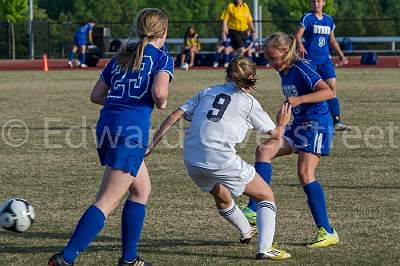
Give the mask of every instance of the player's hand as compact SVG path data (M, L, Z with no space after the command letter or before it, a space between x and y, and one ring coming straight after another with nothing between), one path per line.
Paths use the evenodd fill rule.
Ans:
M288 103L293 107L295 107L301 104L302 104L301 98L297 96L292 96L294 97L288 97L286 101Z
M339 62L339 66L346 65L348 64L348 60L344 55L339 57L340 61Z
M299 46L297 51L299 56L302 58L306 57L305 56L305 54L307 54L307 52L303 45L301 45Z
M291 107L292 107L288 102L284 102L282 105L280 110L277 115L277 124L280 126L285 126L289 123L291 116Z

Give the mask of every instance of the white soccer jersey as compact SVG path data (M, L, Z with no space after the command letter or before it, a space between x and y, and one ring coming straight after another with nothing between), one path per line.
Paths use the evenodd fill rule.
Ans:
M191 121L191 125L187 130L185 135L183 156L185 161L191 164L209 169L220 169L225 165L230 163L237 157L235 147L236 143L241 143L245 138L248 130L254 128L262 133L266 133L275 128L275 125L268 115L262 108L259 102L251 95L237 89L235 83L231 82L226 84L213 86L205 89L199 93L180 107L185 113L185 119Z

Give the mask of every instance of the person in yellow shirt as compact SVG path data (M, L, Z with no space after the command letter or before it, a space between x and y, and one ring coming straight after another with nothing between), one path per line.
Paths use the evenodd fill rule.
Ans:
M242 1L244 0L234 0L233 3L229 3L223 12L220 19L222 20L222 32L221 36L229 36L231 40L233 48L241 55L243 54L246 35L246 33L249 29L252 33L254 31L254 27L253 20L250 10L247 4Z
M195 30L192 26L189 26L186 31L184 38L183 47L181 55L181 68L183 69L187 69L194 66L194 62L196 54L199 52L200 48L200 44L198 35ZM186 60L186 54L190 55L190 63L191 64L187 65Z

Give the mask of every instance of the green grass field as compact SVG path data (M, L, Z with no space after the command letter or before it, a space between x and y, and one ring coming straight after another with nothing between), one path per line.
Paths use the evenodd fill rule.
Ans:
M276 240L294 256L285 262L260 262L255 260L256 240L247 246L240 246L237 232L218 215L211 196L201 192L186 174L181 158L180 139L183 133L184 122L166 138L174 148L161 144L146 162L152 179L152 194L148 206L145 225L140 244L140 256L157 265L257 265L272 264L309 265L400 265L400 117L400 75L398 69L338 69L338 89L342 102L343 121L355 128L347 134L336 134L331 156L323 159L318 170L318 177L325 189L331 222L338 230L341 241L337 246L319 250L306 249L305 245L316 233L303 191L297 180L295 155L274 160L273 188L278 204ZM98 71L56 71L52 72L0 72L0 124L2 132L0 143L0 202L14 196L26 199L35 207L37 218L34 224L27 232L20 234L0 230L0 265L45 265L49 256L65 245L81 214L93 201L102 176L102 169L98 162L92 130L97 120L99 107L89 102L89 94L98 76ZM157 127L163 118L201 88L224 81L224 71L178 71L171 86L168 110L161 112L157 110L153 112L153 126ZM120 207L109 217L105 228L87 251L78 258L76 265L115 265L120 255ZM273 117L282 100L278 75L274 71L260 70L258 90L255 94L267 112ZM253 164L256 144L256 134L252 133L245 144L238 148L239 154ZM25 143L17 148L5 142L17 144L26 137L27 130L13 127L11 119L21 120L27 125L29 133ZM241 205L248 200L242 196L238 201Z

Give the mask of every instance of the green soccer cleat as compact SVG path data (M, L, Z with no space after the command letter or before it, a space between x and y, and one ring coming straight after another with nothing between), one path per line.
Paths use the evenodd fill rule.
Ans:
M241 209L249 223L251 224L249 225L255 226L256 224L256 219L257 213L253 211L253 210L246 206L247 207L242 207Z
M282 260L290 258L291 256L287 251L273 247L266 252L264 253L259 253L256 255L256 259L259 260L264 260L268 259L277 260Z
M307 247L314 248L320 248L325 247L336 244L339 242L339 237L336 230L333 227L333 233L329 233L322 227L320 227L318 233L316 237L311 243L307 245Z

